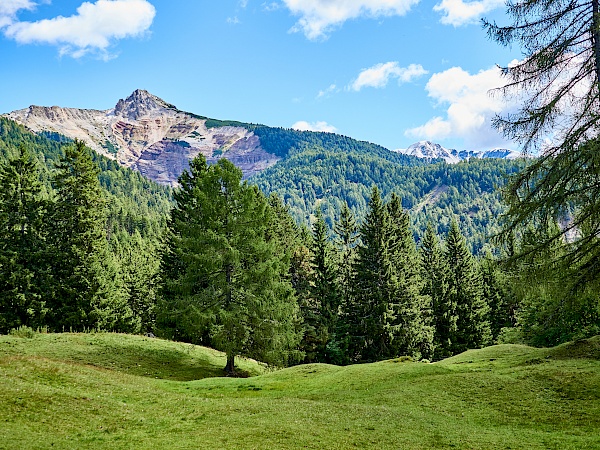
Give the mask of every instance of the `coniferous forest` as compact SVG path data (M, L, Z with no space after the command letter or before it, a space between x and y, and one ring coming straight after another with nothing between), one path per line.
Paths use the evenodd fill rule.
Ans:
M201 155L193 160L174 191L145 180L142 176L92 152L80 141L71 142L57 135L35 136L9 120L0 119L0 234L0 334L21 327L59 331L106 330L133 333L152 333L166 338L214 347L227 353L227 372L235 372L235 356L249 356L276 366L315 362L347 364L409 356L415 359L436 360L498 342L521 342L545 346L599 333L600 321L597 292L589 285L580 290L571 275L576 269L562 265L560 256L569 252L568 244L556 242L542 254L533 252L522 258L512 258L554 235L560 224L548 220L545 227L514 234L509 241L494 241L484 232L473 232L475 222L453 213L458 208L471 208L476 196L525 163L481 161L451 167L443 163L430 165L384 161L365 156L355 165L345 164L346 170L382 175L373 182L363 207L363 186L352 190L350 176L336 173L337 155L316 149L297 153L270 171L281 186L306 166L294 158L317 158L320 182L303 177L305 205L316 205L305 220L292 212L298 207L291 180L284 192L267 188L268 170L256 180L242 180L242 172L225 159L209 166ZM474 191L463 206L451 201L415 207L421 190L444 185L453 193ZM312 194L327 185L342 187L332 207L323 191L315 203ZM493 208L502 208L498 199L488 196ZM488 231L500 225L488 220Z

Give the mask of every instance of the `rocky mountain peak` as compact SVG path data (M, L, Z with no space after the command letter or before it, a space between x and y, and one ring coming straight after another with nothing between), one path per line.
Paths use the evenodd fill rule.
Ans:
M114 109L114 114L134 121L142 117L160 114L164 113L166 109L176 110L175 106L169 104L163 100L145 90L137 89L128 97L124 100L120 99Z

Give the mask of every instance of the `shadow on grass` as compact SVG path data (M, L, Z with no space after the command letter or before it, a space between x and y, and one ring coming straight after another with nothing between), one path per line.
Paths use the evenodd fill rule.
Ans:
M67 358L73 362L94 366L137 376L178 381L190 381L204 378L225 376L224 368L225 362L224 358L221 366L220 357L208 355L209 350L203 349L189 345L169 343L168 346L157 340L158 345L149 345L149 341L113 343L108 343L100 341L91 341L72 350L72 354ZM171 348L175 344L180 348Z

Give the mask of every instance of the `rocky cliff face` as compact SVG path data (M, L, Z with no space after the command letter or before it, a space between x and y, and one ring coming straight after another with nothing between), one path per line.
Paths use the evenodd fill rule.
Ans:
M231 126L212 128L206 128L206 119L182 111L144 90L136 90L132 95L117 102L115 108L104 111L70 108L33 106L4 115L22 124L34 132L53 131L74 139L80 139L97 152L117 161L124 166L135 169L158 183L175 185L177 178L188 165L188 161L201 153L212 163L224 156L242 169L246 178L275 164L280 158L265 151L256 135L244 128Z

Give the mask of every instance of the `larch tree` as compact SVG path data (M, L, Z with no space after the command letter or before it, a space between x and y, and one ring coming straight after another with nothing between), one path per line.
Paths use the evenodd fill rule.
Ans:
M495 125L505 136L522 144L525 151L539 150L541 154L513 179L506 190L506 196L509 206L505 228L506 237L534 222L542 223L551 218L565 225L529 251L538 252L576 231L587 230L571 243L563 258L579 268L577 276L583 285L594 282L600 278L600 186L600 143L597 138L600 128L600 21L599 0L509 0L507 4L507 12L513 23L503 26L484 21L484 26L492 39L504 46L518 45L524 51L523 59L502 69L508 83L498 91L521 104L520 111L495 119Z
M162 326L164 334L191 342L211 345L227 354L226 372L235 374L235 355L241 355L252 357L271 364L282 365L294 360L299 337L297 330L298 309L291 284L288 278L289 262L271 232L272 212L264 196L255 188L242 181L242 172L226 159L222 159L215 165L209 166L200 154L190 164L190 170L183 173L179 180L181 187L175 194L176 205L171 214L166 254L162 262L163 297L158 325Z

